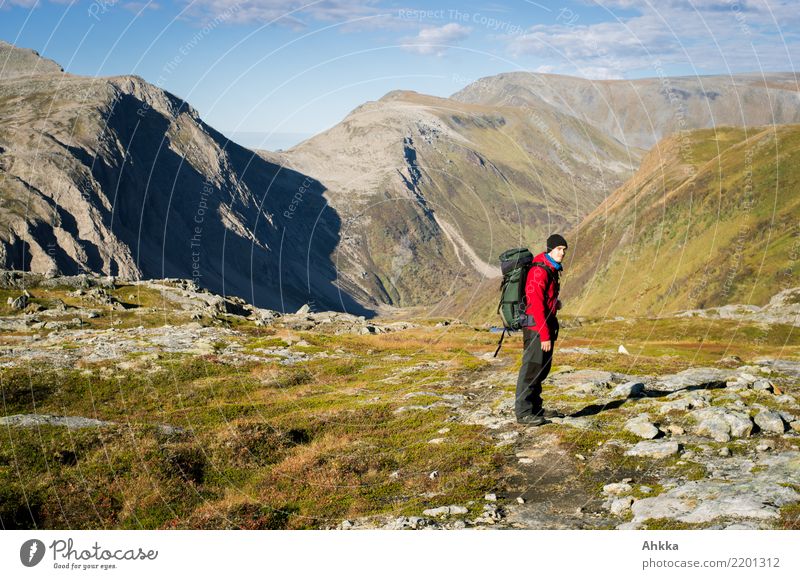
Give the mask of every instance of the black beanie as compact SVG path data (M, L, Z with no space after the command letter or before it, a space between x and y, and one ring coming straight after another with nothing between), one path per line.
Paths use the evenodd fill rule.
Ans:
M552 234L547 239L546 246L546 250L548 253L556 247L561 246L569 247L564 237L559 234Z

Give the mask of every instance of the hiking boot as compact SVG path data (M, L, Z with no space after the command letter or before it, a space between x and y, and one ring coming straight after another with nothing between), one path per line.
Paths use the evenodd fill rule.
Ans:
M536 415L527 415L517 418L517 422L524 425L529 426L539 426L552 423L540 414Z
M543 416L546 418L564 418L565 416L566 415L556 410L552 410L548 409L543 411Z

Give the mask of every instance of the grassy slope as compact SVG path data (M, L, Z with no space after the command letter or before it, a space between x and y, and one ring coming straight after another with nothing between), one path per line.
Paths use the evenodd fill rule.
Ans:
M798 285L798 236L796 220L800 189L797 166L800 159L800 126L741 129L725 128L696 131L664 140L646 158L637 174L603 203L569 236L573 242L565 266L564 293L570 312L579 315L654 315L678 310L709 307L733 303L763 304L779 290Z

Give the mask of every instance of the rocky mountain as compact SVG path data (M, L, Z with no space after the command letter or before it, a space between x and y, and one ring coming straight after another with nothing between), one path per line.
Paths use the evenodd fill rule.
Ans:
M463 289L471 296L484 279L497 277L496 258L506 248L524 245L543 250L541 240L553 231L572 229L630 177L649 149L664 136L709 126L800 122L797 86L792 75L645 79L634 81L594 81L554 75L507 73L478 80L447 99L398 90L356 109L339 124L279 155L288 166L315 178L326 188L331 204L347 223L342 246L336 249L339 273L367 292L396 305L424 304L437 310ZM471 301L469 295L456 299L460 305Z
M186 277L217 293L242 296L258 306L291 312L304 304L359 313L369 313L336 283L337 273L329 254L339 245L341 224L338 215L328 207L319 182L307 176L283 167L233 143L204 122L189 104L135 76L88 78L63 73L58 66L30 51L3 43L0 52L0 266L11 269L68 274L95 272L131 279Z
M279 155L289 166L322 182L331 204L346 222L343 246L337 249L339 273L389 303L403 305L427 304L500 273L495 260L504 249L542 236L553 227L573 223L578 215L586 214L633 172L642 151L633 151L589 125L544 104L536 110L469 104L407 91L397 91L359 107L336 126Z
M800 123L800 83L795 73L771 73L651 78L628 80L590 80L558 75L515 72L480 79L450 97L455 101L495 106L511 106L536 110L544 104L591 125L632 148L649 150L663 138L683 131L716 126L756 126L774 124Z
M290 312L305 304L366 315L391 305L424 307L434 311L476 310L474 304L495 291L480 289L499 275L495 259L505 248L526 245L540 250L542 239L553 230L567 231L609 207L611 193L623 186L645 159L642 170L671 172L669 156L662 158L659 147L644 157L663 135L680 135L679 149L685 148L689 129L710 126L800 122L797 88L791 75L672 78L598 82L559 76L512 73L481 79L447 99L398 90L360 106L336 126L284 152L252 152L233 143L202 121L189 104L135 76L94 79L65 74L57 64L5 43L0 48L0 267L66 274L92 271L128 279L190 277L209 290L242 297L259 306ZM585 268L576 262L574 288L583 287L603 261ZM605 260L594 231L583 254ZM621 238L625 228L608 232Z

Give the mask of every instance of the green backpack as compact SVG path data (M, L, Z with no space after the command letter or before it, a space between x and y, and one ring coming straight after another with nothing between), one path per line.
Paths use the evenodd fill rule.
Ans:
M548 273L548 281L550 281L550 270L542 263L533 263L533 254L526 248L515 248L502 253L499 258L503 278L501 283L500 300L497 311L500 315L503 322L503 331L494 355L495 358L501 347L505 334L522 329L528 320L525 311L527 305L526 301L525 288L528 273L532 266L542 266Z

